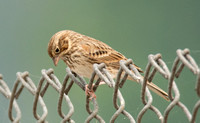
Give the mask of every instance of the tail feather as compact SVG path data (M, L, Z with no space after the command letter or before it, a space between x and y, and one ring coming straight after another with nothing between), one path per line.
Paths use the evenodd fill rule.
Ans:
M152 91L161 97L168 101L169 101L169 97L167 93L156 85L152 82L147 82L147 87ZM128 76L128 79L133 81L138 82L132 78L133 77Z
M169 101L169 97L167 93L160 88L158 86L151 82L148 82L147 84L148 88L163 98L168 101Z

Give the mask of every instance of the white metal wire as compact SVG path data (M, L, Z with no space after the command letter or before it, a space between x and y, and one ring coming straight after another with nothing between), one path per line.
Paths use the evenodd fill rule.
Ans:
M198 96L200 96L200 70L194 59L192 57L189 52L189 49L182 50L178 49L177 52L177 56L174 61L171 72L165 63L162 59L161 54L149 55L149 59L148 63L146 67L145 75L143 79L140 74L133 65L133 61L130 59L126 61L120 61L120 68L116 80L114 80L106 69L105 63L99 64L94 64L94 71L91 77L89 82L88 87L91 91L96 92L99 85L101 81L104 81L110 88L114 90L113 99L113 106L115 107L116 111L110 119L110 122L113 123L117 120L117 117L121 114L128 118L131 123L135 123L136 122L140 123L145 113L149 109L154 112L162 123L167 123L169 115L172 109L176 106L182 109L186 116L189 122L194 123L198 111L200 106L200 100L198 100L194 106L192 114L180 100L180 93L176 84L175 79L177 79L181 73L184 67L187 67L193 74L197 76L196 85L195 89ZM73 84L77 84L85 92L86 81L85 79L73 72L68 68L66 68L66 76L64 80L61 85L60 80L53 74L53 69L43 70L40 72L42 73L40 81L38 85L36 86L29 76L29 72L18 72L16 80L12 92L8 87L1 74L0 75L0 93L6 97L10 102L8 109L8 116L11 122L16 123L20 122L21 116L21 111L19 106L17 100L21 93L23 89L27 89L34 97L33 108L33 114L37 122L41 122L42 123L47 122L46 119L48 112L47 108L43 100L45 93L49 86L53 87L59 95L58 106L58 115L64 120L60 121L64 123L66 122L73 123L76 121L71 119L72 115L77 112L74 112L74 108L76 108L70 100L68 93L73 85ZM133 116L125 110L125 100L119 89L119 88L123 88L123 84L125 83L128 76L130 76L141 84L141 100L144 106L140 112L138 112L138 116ZM150 90L146 87L147 81L152 81L156 73L161 74L164 79L168 80L168 91L170 102L166 108L163 115L159 110L159 109L152 105L153 99ZM91 101L89 96L86 96L86 109L89 115L85 120L86 123L88 123L94 118L101 123L107 122L102 117L98 115L98 110L99 108L97 100L94 97ZM64 113L62 110L62 105L64 101L67 102L68 112ZM38 101L43 110L43 114L40 116L37 112ZM14 109L17 116L13 117L13 107ZM90 108L90 103L93 103L94 108ZM18 85L20 87L18 90ZM174 94L172 97L172 92ZM46 84L43 86L41 85Z

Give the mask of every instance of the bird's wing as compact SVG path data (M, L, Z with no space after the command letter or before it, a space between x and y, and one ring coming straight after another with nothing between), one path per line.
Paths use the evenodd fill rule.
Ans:
M88 58L88 62L93 63L91 64L98 63L104 63L107 65L105 66L111 67L117 69L119 69L120 66L119 61L122 60L127 60L127 58L123 55L110 47L104 43L94 39L93 38L90 42L86 42L81 44L82 49L84 50L84 54L82 55L84 55ZM138 71L142 72L142 71L138 66L134 65L138 70Z

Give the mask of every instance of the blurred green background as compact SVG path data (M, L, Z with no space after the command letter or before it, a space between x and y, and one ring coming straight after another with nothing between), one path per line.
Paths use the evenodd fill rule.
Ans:
M53 68L60 81L64 80L66 65L61 60L56 68L47 53L47 45L52 35L61 30L69 29L92 37L100 40L106 43L129 58L132 58L136 64L145 70L148 55L151 54L161 53L165 62L170 70L176 55L176 49L190 48L192 57L200 64L200 0L195 0L191 1L187 0L168 1L158 0L145 1L125 0L96 1L88 0L81 1L73 0L61 0L57 1L39 0L0 0L0 73L2 74L10 89L12 89L16 76L16 72L29 71L31 79L38 85L41 74L41 69ZM186 67L177 82L181 96L181 100L188 108L191 112L198 98L194 90L196 78ZM126 110L136 119L138 114L143 107L140 97L140 85L132 82L127 82L121 90L126 102ZM97 99L99 106L99 115L103 117L107 123L115 111L112 101L113 90L105 86L101 86L97 92ZM84 122L88 115L85 109L85 95L83 91L75 85L71 90L69 94L70 98L74 105L75 111L72 119L79 123ZM58 93L50 86L44 98L44 101L48 109L47 121L51 123L57 123L62 121L57 112ZM17 100L22 112L22 123L36 121L32 114L32 106L34 97L25 89L19 99ZM0 122L5 123L10 122L7 113L9 101L0 94ZM180 108L176 107L172 111L169 116L169 122L175 122L180 123L189 122ZM163 113L169 103L153 93L154 105ZM149 109L142 119L142 123L159 123L157 116ZM154 82L165 90L167 90L167 81L157 74ZM122 115L116 119L116 123L128 123L129 121ZM63 102L64 112L68 112L67 104ZM200 122L200 118L198 113L197 122ZM97 122L95 119L91 122ZM39 110L40 114L43 112Z

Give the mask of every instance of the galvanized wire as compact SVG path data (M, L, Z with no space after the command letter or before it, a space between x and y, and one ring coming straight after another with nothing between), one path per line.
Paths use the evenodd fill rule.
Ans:
M17 77L12 92L8 87L1 74L0 75L0 93L5 96L5 98L9 100L8 115L11 122L16 123L20 122L22 117L20 108L17 102L18 98L22 92L25 88L34 96L33 109L33 115L38 123L43 123L48 122L46 119L48 112L47 108L44 102L44 97L49 87L52 87L57 92L59 96L57 108L58 114L62 119L61 122L65 123L67 122L72 123L76 122L71 118L74 113L74 108L76 108L71 101L68 95L72 86L75 84L79 86L85 94L86 91L86 111L90 114L86 117L85 122L88 123L95 119L101 123L105 123L104 119L98 114L99 109L98 100L102 100L99 97L97 101L95 93L101 84L107 84L109 88L113 89L113 105L116 110L111 117L109 122L114 123L117 119L119 115L124 115L132 123L136 122L140 123L147 110L153 111L157 116L161 123L167 123L169 114L174 107L178 107L182 109L186 116L189 122L194 123L200 106L200 98L196 103L193 108L192 114L188 109L180 100L181 94L175 81L179 77L182 72L183 68L186 67L196 76L196 84L195 89L198 96L200 97L200 70L198 66L195 61L190 54L189 49L179 50L178 48L177 52L177 56L174 61L171 72L168 67L162 59L161 54L152 55L152 54L149 55L144 77L143 78L134 66L133 67L133 62L130 58L126 61L120 61L120 67L115 81L107 70L105 63L99 64L93 64L94 71L92 74L88 84L84 78L73 72L68 68L66 68L66 75L64 80L61 85L60 80L56 77L52 69L47 70L43 69L41 72L41 77L37 87L34 83L29 76L29 72L17 72ZM141 101L144 105L142 109L138 113L137 117L132 115L125 110L125 100L121 92L120 93L120 88L123 89L123 86L129 76L134 80L141 84ZM161 113L159 109L152 105L153 101L154 101L150 91L147 87L147 81L152 82L156 74L160 74L168 83L168 92L170 101L163 114ZM43 111L42 115L37 113L38 101ZM64 113L62 109L64 103L62 102L66 102L68 109L68 111ZM14 110L17 116L13 117L13 112ZM93 104L93 108L89 107L91 102ZM137 118L135 121L134 117Z

